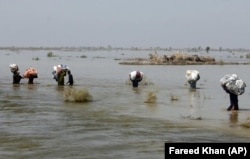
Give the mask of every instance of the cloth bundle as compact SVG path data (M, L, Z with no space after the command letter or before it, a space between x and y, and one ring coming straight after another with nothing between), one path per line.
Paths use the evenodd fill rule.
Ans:
M60 71L65 71L66 74L66 71L70 71L70 68L66 65L61 64L53 67L53 72L52 73L53 77L57 82L58 76L57 78L58 73L62 72Z
M27 68L23 75L24 78L28 78L32 76L32 77L37 78L38 72L35 68L31 67L29 68Z
M199 71L195 70L187 70L185 76L187 80L187 82L191 84L192 83L198 81L200 78Z
M230 75L226 75L220 79L220 82L223 89L227 92L228 92L232 93L236 95L240 95L244 93L245 92L245 88L246 86L245 82L241 79L235 74L228 74Z
M59 73L63 70L70 70L70 69L67 65L59 64L61 65L54 66L53 69L54 71L52 72Z
M19 71L19 68L17 64L10 64L10 69L12 73Z
M133 71L129 74L130 80L142 80L143 76L143 72L137 71Z

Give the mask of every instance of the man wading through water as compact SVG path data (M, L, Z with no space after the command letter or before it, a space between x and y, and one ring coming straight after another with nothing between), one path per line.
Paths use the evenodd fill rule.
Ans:
M143 79L143 72L137 71L132 71L129 75L129 79L131 80L133 87L138 87L138 83Z
M228 108L227 109L228 111L235 110L239 110L238 101L238 95L242 95L245 91L246 84L245 83L242 79L238 78L239 77L235 74L229 74L231 75L226 75L220 80L222 88L229 94L230 102L230 104Z

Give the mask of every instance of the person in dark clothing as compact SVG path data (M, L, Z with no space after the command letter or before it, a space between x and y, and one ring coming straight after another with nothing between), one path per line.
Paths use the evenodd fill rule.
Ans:
M228 108L227 107L227 111L235 110L239 110L238 103L238 95L234 94L229 91L228 90L224 84L223 88L229 95L230 100L230 104Z
M39 76L31 74L29 76L28 84L33 84L34 77L35 78L37 78Z
M74 81L73 78L73 74L72 76L71 71L68 70L68 82L65 84L73 85Z
M230 104L228 108L227 109L228 111L235 110L239 110L238 100L238 96L243 94L245 91L246 83L235 74L225 74L220 80L221 85L224 90L229 94L230 102Z
M138 83L142 80L140 79L137 80L136 78L135 80L131 80L132 82L133 87L138 87Z
M142 81L143 75L143 73L139 71L134 71L129 74L130 81L131 80L133 88L134 87L138 87L139 82Z
M238 96L234 94L229 92L230 101L230 105L227 109L228 111L233 110L239 110L238 105Z
M18 71L14 71L13 74L13 84L19 84L22 78L23 78Z

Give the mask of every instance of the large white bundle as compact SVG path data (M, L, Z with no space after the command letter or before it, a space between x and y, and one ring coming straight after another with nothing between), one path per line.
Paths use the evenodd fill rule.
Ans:
M61 65L53 66L53 74L56 73L58 73L63 70L70 70L70 69L67 65L59 64Z
M66 65L60 64L62 65L59 65L57 66L64 70L70 70L70 68Z
M53 75L52 77L57 80L57 74L61 72L62 71L70 71L70 69L67 65L59 64L60 65L53 66L52 76Z
M17 64L10 64L10 69L12 73L19 70L19 68Z
M136 79L137 71L133 71L129 74L130 76L130 80L135 80ZM139 72L140 74L140 79L144 78L143 77L143 72Z
M245 92L245 88L246 86L245 82L241 79L235 74L230 74L232 75L226 75L220 79L221 86L227 91L236 95L240 95L244 93Z
M199 71L195 70L187 70L185 76L188 82L190 83L198 81L200 78Z
M130 78L131 80L135 80L136 75L136 71L134 71L130 73Z

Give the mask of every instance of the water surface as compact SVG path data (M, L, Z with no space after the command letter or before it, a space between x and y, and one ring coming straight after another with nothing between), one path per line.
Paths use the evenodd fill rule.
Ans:
M250 83L248 65L237 65L167 66L119 65L119 60L135 57L148 57L149 51L121 51L69 52L53 51L56 57L47 57L47 51L20 51L16 52L1 50L1 56L0 105L0 156L5 159L22 158L28 159L49 158L71 159L98 158L164 158L164 142L250 142L250 129L240 126L250 117L249 94L248 86L244 95L239 96L239 112L229 112L225 110L229 105L229 97L220 86L219 80L226 74L235 73L247 83ZM74 89L87 88L93 97L93 101L88 103L64 103L63 92L70 86L58 87L51 74L53 66L61 63L66 64L70 67L75 80ZM35 85L27 85L28 79L22 79L20 85L12 85L12 75L8 66L12 63L17 63L22 73L30 66L37 68L39 78L34 80ZM127 85L128 75L132 70L140 70L144 72L148 81L153 84L141 85L137 89L133 89L131 85ZM187 69L198 69L202 78L198 81L196 90L190 90L185 80L185 73ZM208 54L204 52L200 54L213 55L224 60L248 61L247 57L242 59L242 53L236 54L221 52L212 52ZM145 103L149 91L155 92L158 100L154 103ZM85 54L88 58L80 58ZM33 60L36 56L40 60ZM172 100L173 95L176 99Z

